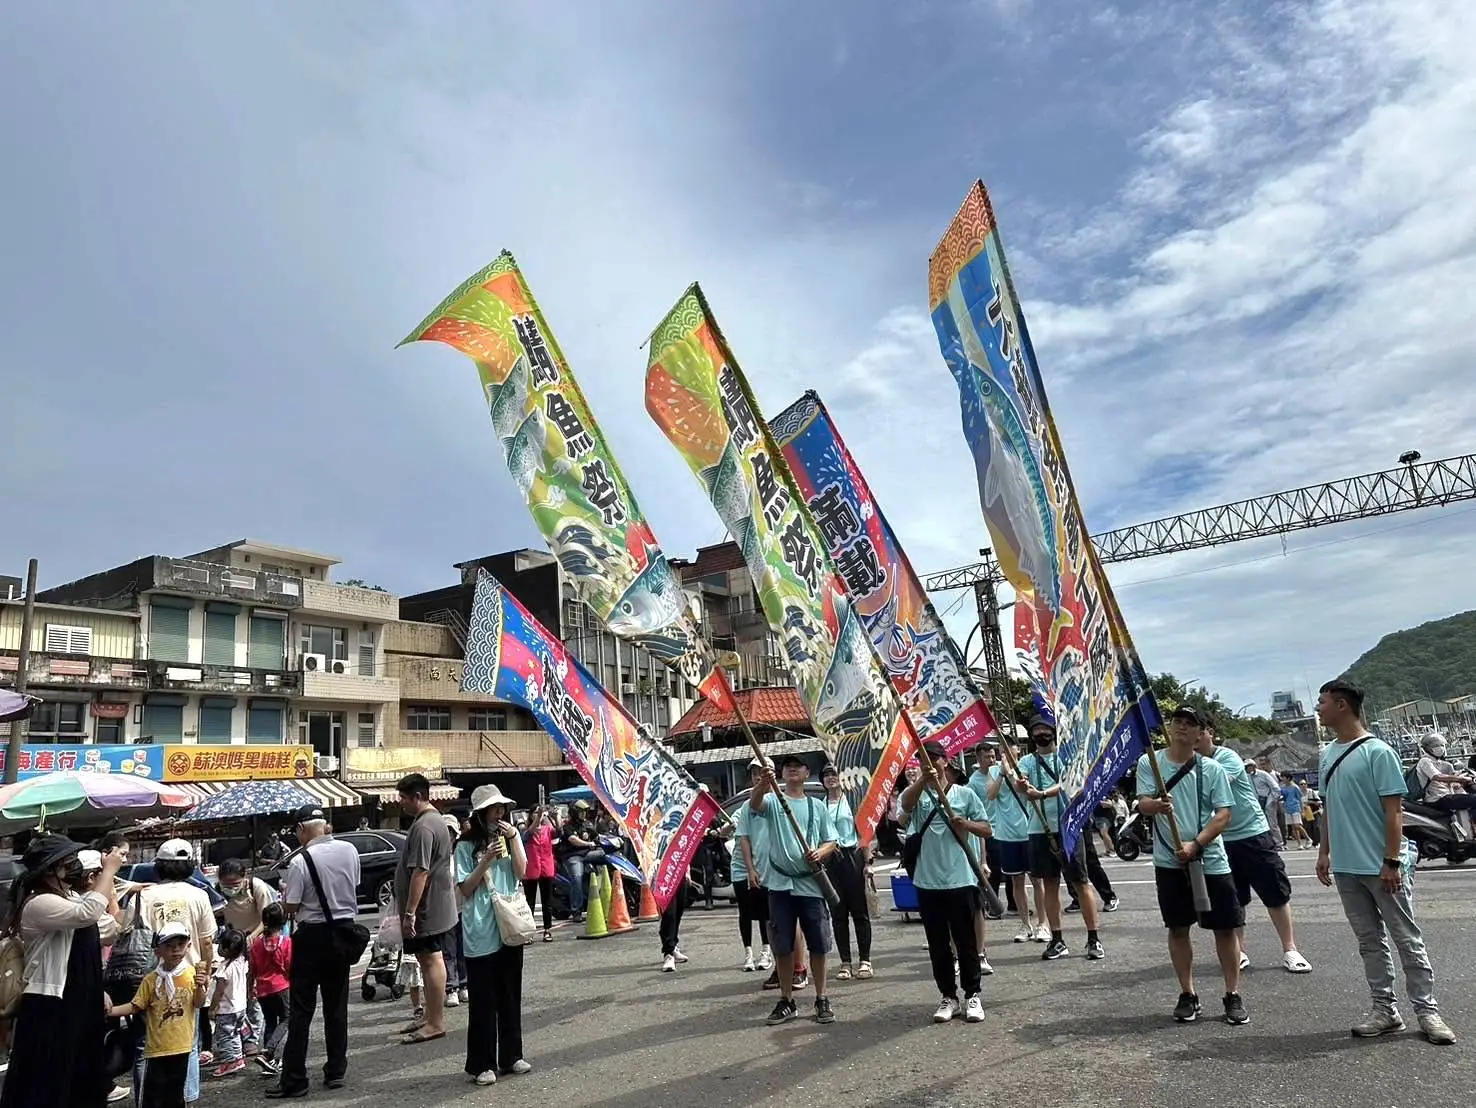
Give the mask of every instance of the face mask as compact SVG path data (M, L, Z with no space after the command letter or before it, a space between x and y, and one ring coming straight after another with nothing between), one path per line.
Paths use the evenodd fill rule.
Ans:
M1430 748L1432 755L1437 758L1442 758L1445 756L1447 748L1444 744L1438 744Z
M60 880L67 885L74 885L80 882L85 874L81 863L73 861L63 866L59 872Z
M219 891L226 897L233 900L240 899L246 896L249 890L248 884L244 883L234 886L218 885Z

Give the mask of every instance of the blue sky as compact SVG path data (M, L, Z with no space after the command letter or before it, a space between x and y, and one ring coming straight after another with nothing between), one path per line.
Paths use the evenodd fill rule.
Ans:
M700 279L768 413L812 386L822 394L919 568L950 567L986 543L951 382L926 319L926 258L974 176L990 186L1089 523L1094 530L1390 465L1411 446L1431 458L1470 450L1476 270L1476 106L1475 13L1435 0L1324 0L1307 4L1083 5L1043 0L929 4L388 4L92 6L6 5L0 12L0 200L11 217L0 262L0 323L6 337L0 470L26 524L0 535L0 572L39 556L46 585L155 552L186 553L246 535L342 555L342 571L405 593L447 582L454 560L537 541L494 446L471 367L447 350L393 346L447 291L506 246L517 254L664 546L675 555L722 537L720 524L641 407L642 340L691 279ZM1330 676L1389 630L1476 606L1467 564L1473 517L1453 509L1295 537L1157 560L1112 571L1147 666L1205 680L1237 705Z

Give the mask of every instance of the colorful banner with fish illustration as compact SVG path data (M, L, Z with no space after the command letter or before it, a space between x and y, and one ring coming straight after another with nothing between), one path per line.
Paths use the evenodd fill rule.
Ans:
M455 289L402 343L438 340L474 359L506 462L540 530L579 596L615 634L651 652L723 709L732 710L727 684L699 630L680 581L660 548L586 403L584 396L510 252L503 251L493 263Z
M553 739L602 804L630 836L655 899L662 909L682 889L691 860L719 809L712 795L638 730L638 724L586 669L490 573L478 575L461 688L465 691L494 696L526 707Z
M1070 850L1102 796L1133 766L1161 721L1142 665L1086 529L1002 247L989 198L981 182L976 182L929 262L929 303L941 350L960 391L964 435L973 454L983 512L1002 571L1015 590L1015 643L1037 660L1042 681L1057 718L1063 778L1070 799L1063 821L1063 845Z
M783 456L760 415L758 406L698 287L694 283L652 335L646 382L646 408L697 476L744 557L770 628L781 641L800 696L851 800L862 843L870 842L913 741L910 723L873 651L863 623L826 553L818 531Z
M845 582L855 608L919 736L941 743L950 756L971 747L996 730L995 722L958 649L938 615L822 401L812 390L768 422L808 505L830 559Z

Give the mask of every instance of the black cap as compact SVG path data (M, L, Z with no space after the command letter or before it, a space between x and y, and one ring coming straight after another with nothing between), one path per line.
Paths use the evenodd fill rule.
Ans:
M326 821L327 817L322 806L315 804L309 804L301 807L295 812L293 822L297 825L317 821Z
M1185 720L1201 728L1208 726L1208 720L1204 714L1191 705L1185 704L1174 709L1169 716L1169 720Z
M944 762L949 759L943 745L935 741L924 742L923 749L929 757L929 758L936 762Z
M1057 729L1054 722L1042 715L1035 715L1030 721L1028 727L1028 731L1032 733L1039 728L1043 728L1049 730L1052 734L1056 733Z
M796 752L792 752L786 754L781 757L779 763L781 767L792 765L800 765L808 767L808 763L802 755Z

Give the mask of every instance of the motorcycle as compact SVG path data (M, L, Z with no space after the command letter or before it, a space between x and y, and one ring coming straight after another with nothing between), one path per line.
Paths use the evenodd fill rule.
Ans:
M633 918L639 911L642 879L636 863L634 849L624 838L601 834L595 841L600 845L584 854L586 878L592 868L608 865L612 871L612 878L617 874L623 876L619 886L626 896L628 910ZM551 912L556 919L565 920L572 916L571 895L572 882L565 864L561 859L556 868Z
M1459 865L1470 858L1476 857L1476 840L1456 826L1457 814L1407 799L1403 801L1404 835L1416 844L1421 861L1445 858L1450 865Z
M1135 801L1131 813L1126 821L1118 828L1114 841L1115 850L1119 859L1128 862L1136 860L1142 852L1152 850L1152 836L1151 821L1142 816Z

